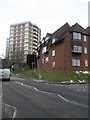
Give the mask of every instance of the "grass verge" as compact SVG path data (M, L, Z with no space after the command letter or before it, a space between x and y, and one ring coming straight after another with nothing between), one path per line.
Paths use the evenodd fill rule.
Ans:
M42 77L41 78L42 80L46 80L56 82L63 82L67 81L70 82L68 81L73 80L73 82L78 82L78 79L80 81L84 81L82 80L87 81L90 79L90 75L88 74L84 74L81 72L77 72L79 73L71 71L61 72L48 72L44 70L39 69L35 69L31 70L32 69L28 69L26 70L18 70L13 73L18 74L23 77L28 77L33 78L31 77L38 79L40 79L40 73Z

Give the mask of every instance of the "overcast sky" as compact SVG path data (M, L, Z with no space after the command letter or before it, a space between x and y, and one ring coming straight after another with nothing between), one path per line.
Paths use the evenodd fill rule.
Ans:
M10 29L10 25L13 24L23 22L30 21L35 24L39 27L41 28L41 37L43 37L45 36L47 32L52 33L62 26L64 24L67 22L68 22L70 26L76 23L76 22L78 23L85 28L88 26L88 4L89 0L0 0L0 56L3 54L5 54L6 46L6 40L9 36Z

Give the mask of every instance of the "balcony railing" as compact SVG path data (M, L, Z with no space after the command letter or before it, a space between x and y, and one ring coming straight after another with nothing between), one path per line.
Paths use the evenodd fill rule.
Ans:
M77 53L81 54L83 52L81 51L72 50L72 54L73 53L79 54Z

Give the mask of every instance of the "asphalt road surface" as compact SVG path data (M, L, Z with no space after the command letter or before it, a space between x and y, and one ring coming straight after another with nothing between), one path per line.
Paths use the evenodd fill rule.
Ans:
M3 104L9 107L13 108L13 113L12 117L15 118L88 118L88 86L87 84L83 85L67 85L53 84L43 83L41 82L28 79L24 79L16 77L12 77L10 82L3 82L2 85L2 100ZM6 114L8 114L8 109L7 112Z

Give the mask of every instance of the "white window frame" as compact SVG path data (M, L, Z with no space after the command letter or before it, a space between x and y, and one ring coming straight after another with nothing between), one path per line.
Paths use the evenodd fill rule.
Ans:
M85 67L88 67L88 60L85 60Z
M80 67L80 59L72 59L72 66L74 67L75 66Z
M25 34L24 38L29 38L28 34Z
M55 55L55 50L52 50L52 57L56 56Z
M42 50L42 53L43 55L46 51L46 45Z
M55 61L53 61L52 64L52 68L55 68Z
M10 30L14 30L14 26L12 26L11 25Z
M55 43L56 39L57 38L53 38L52 40L52 44Z
M29 27L29 23L25 23L25 27Z
M79 68L80 64L80 59L77 59L77 65Z
M77 36L78 40L81 40L81 33L77 33Z
M16 29L18 29L18 26L16 26Z
M80 46L73 45L72 53L73 52L83 53L82 52L82 47Z
M25 38L24 41L24 43L28 43L28 38Z
M21 23L20 28L22 28L23 27Z
M24 50L24 55L27 55L28 54L28 50Z
M87 37L88 36L84 35L84 42L87 42Z
M43 44L44 43L44 39L43 38L41 43Z
M45 63L48 63L49 62L49 58L47 56L45 59Z
M29 27L26 27L25 29L25 33L27 31L29 31Z
M84 53L87 54L87 47L84 47Z
M45 41L47 41L51 38L49 36L45 38Z
M44 64L44 59L42 59L42 64Z
M81 33L73 32L73 39L76 40L81 40Z
M10 33L10 37L13 37L13 33Z
M77 39L77 33L75 32L73 32L73 39Z

